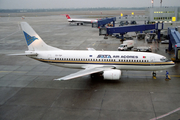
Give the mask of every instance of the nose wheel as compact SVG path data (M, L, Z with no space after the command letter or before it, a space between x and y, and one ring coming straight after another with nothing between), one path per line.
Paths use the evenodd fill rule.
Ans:
M156 80L156 72L153 71L152 75L154 80L155 78Z

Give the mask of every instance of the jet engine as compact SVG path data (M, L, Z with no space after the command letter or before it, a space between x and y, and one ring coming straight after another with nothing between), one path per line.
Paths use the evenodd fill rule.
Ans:
M103 72L103 76L105 80L119 80L121 76L121 71L119 70L108 70Z

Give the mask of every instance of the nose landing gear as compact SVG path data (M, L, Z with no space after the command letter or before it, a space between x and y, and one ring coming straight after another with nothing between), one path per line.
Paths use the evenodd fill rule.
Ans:
M155 78L156 80L156 72L153 71L152 75L154 80Z

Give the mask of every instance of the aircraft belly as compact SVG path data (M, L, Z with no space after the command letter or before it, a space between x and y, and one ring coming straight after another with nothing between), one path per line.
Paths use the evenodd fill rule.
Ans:
M145 66L131 65L119 65L114 67L116 67L116 69L125 70L132 70L145 71L155 71L159 70L166 69L166 68L158 66ZM167 68L169 67L168 65Z

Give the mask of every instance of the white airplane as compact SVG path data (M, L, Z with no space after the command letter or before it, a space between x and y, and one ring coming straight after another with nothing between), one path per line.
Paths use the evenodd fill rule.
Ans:
M72 23L76 23L78 25L83 25L85 23L91 23L99 21L97 20L84 19L73 19L67 14L65 14L68 21L68 22Z
M154 71L163 70L175 66L174 62L167 60L164 56L157 54L153 53L137 52L122 51L124 52L114 51L96 51L95 49L91 48L87 50L64 50L53 47L46 44L40 37L32 28L28 23L22 21L21 25L28 47L29 50L24 53L20 54L10 54L13 55L24 55L39 61L62 67L75 68L84 69L75 73L68 75L67 76L55 79L56 80L67 80L87 75L91 75L92 79L93 78L97 75L101 75L105 78L103 79L112 80L119 80L121 76L121 70L125 70L146 71Z

